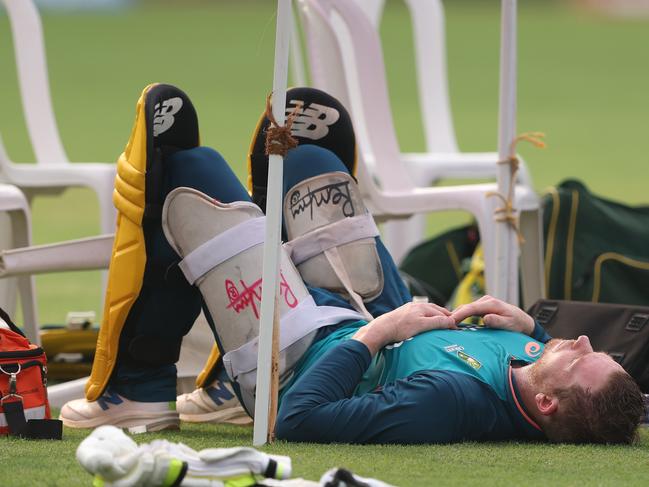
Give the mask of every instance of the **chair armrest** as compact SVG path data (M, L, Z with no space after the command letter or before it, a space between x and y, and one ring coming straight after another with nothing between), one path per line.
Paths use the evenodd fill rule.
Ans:
M58 243L27 247L0 251L0 277L6 277L19 275L79 270L100 269L108 267L112 250L114 235L108 234L95 237L67 241Z
M447 179L496 179L498 168L498 153L401 153L401 159L407 168L411 176L416 178L420 185L424 182L428 184L437 181ZM533 187L531 177L523 159L519 156L520 163L518 177L519 183L529 187Z

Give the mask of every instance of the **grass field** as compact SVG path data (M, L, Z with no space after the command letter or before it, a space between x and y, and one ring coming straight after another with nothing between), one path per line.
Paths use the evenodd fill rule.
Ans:
M348 468L363 476L371 476L402 487L426 487L436 485L472 485L489 486L512 485L537 486L646 486L649 475L649 433L643 432L640 445L632 447L581 446L511 443L464 444L437 446L409 446L387 445L371 446L296 444L278 442L262 449L267 452L291 456L295 475L310 480L317 480L328 469L335 466ZM2 487L81 486L91 485L91 478L76 461L74 455L77 446L86 434L78 430L65 429L63 442L37 442L25 440L1 440ZM183 424L181 433L160 433L135 436L137 442L147 442L159 438L182 442L195 449L249 445L252 437L252 428L223 425L195 425Z
M43 14L54 108L66 149L72 161L114 161L122 150L130 132L136 100L143 86L155 80L176 84L188 93L198 110L203 144L219 148L243 179L249 138L271 85L274 36L274 1L156 2L150 0L135 9L111 13ZM649 203L646 188L649 175L649 158L645 145L649 107L649 66L645 50L649 42L649 20L612 20L572 8L565 2L522 1L519 10L519 130L539 130L547 133L548 149L541 151L521 146L539 191L568 177L578 177L598 193L628 203ZM617 448L504 444L421 447L361 447L276 444L268 450L293 456L296 474L313 479L333 465L345 465L365 475L373 475L399 485L468 484L500 485L506 482L528 485L641 485L649 479L649 436L644 433L639 447ZM482 1L446 2L451 93L458 139L462 150L494 150L496 145L499 3ZM83 435L66 429L63 443L0 441L0 486L89 485L89 479L76 464L73 453ZM396 126L403 151L424 149L415 91L407 12L401 2L389 2L382 30ZM61 196L36 199L34 213L34 239L38 244L97 233L97 206L88 190L72 189ZM42 276L37 279L41 322L61 322L68 310L100 309L99 273ZM0 15L0 105L0 133L13 160L33 161L22 117L6 16ZM192 425L171 438L196 448L248 444L250 429ZM431 217L431 233L456 221L458 214Z

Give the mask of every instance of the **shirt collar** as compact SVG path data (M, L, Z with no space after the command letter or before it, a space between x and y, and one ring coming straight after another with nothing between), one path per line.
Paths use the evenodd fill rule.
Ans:
M525 430L528 436L540 439L545 438L545 435L540 427L532 418L526 409L524 405L514 377L512 365L508 366L508 401L514 410L519 422L525 426Z

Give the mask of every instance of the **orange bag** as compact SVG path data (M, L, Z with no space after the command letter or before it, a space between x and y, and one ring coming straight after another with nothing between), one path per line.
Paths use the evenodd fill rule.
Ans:
M13 435L28 438L61 439L62 423L58 420L52 420L47 396L46 379L47 367L44 349L30 343L21 330L14 323L0 307L0 435Z

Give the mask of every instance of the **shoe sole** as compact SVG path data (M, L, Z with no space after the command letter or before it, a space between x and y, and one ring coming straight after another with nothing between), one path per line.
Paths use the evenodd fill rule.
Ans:
M237 407L228 408L224 410L207 413L197 414L181 414L179 416L181 421L193 423L225 423L239 425L247 425L252 424L253 420L247 414L241 406L235 406Z
M59 417L65 427L80 429L89 429L104 425L111 425L122 428L135 429L131 432L151 432L165 430L176 430L180 429L180 420L177 413L171 413L144 415L140 413L139 414L125 415L117 417L111 418L104 417L77 421L68 419L62 416Z

